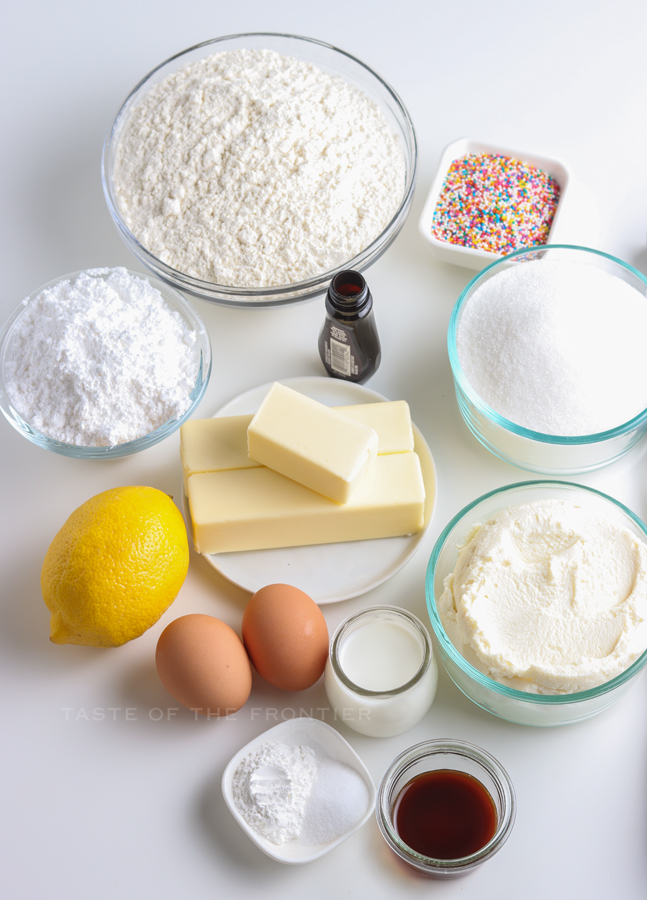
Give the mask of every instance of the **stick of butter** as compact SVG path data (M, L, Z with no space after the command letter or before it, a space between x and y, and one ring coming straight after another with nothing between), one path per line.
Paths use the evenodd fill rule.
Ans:
M339 503L347 503L377 454L378 437L373 429L279 383L274 383L249 425L247 433L249 458Z
M253 418L252 414L188 420L180 427L180 448L184 480L184 492L188 495L188 477L193 474L230 469L257 467L261 465L247 456L247 429ZM376 431L378 438L377 454L408 452L415 448L410 413L407 401L379 401L374 403L337 407L333 408L347 417L356 419Z
M402 399L398 401L385 401L339 407L333 407L338 412L370 427L378 433L378 455L411 451L414 449L414 439L411 418L408 403Z
M217 417L208 419L195 419L186 421L180 428L180 450L184 481L184 491L188 496L188 479L190 475L204 472L255 467L261 465L247 456L247 429L254 415L238 415Z
M266 467L229 470L191 475L188 480L188 495L193 527L193 537L196 550L201 553L215 553L328 543L398 536L417 532L423 527L425 491L419 460L415 451L379 456L346 504L339 504Z

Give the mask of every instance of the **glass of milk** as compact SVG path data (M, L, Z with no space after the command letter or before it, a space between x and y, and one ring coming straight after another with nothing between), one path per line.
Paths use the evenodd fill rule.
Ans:
M357 732L374 737L385 737L400 734L415 726L429 709L436 693L438 670L428 632L418 618L404 609L390 606L379 606L366 609L346 619L338 628L333 637L324 675L325 690L337 718Z

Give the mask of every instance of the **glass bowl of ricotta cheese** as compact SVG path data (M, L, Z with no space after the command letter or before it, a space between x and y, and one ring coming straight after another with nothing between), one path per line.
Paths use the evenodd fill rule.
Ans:
M483 495L460 511L441 533L430 557L426 580L427 607L442 661L455 685L475 704L501 718L525 725L546 726L569 724L598 714L620 699L647 662L647 527L635 514L614 499L591 488L562 481L530 481L506 486Z
M417 141L410 115L395 90L361 60L322 41L288 34L246 33L217 38L188 49L160 64L135 87L118 113L103 147L102 170L104 193L111 216L125 244L149 270L183 292L223 305L250 307L278 306L306 300L325 292L335 272L344 269L364 270L380 257L398 235L410 210L417 174Z
M57 278L28 295L15 309L0 331L0 411L17 431L36 445L66 456L89 459L119 458L149 448L172 434L197 408L209 382L212 363L211 342L205 325L185 297L158 279L120 267L82 270Z

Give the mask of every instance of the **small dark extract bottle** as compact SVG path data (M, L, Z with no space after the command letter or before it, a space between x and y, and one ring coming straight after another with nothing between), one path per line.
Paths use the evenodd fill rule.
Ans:
M381 360L381 348L374 317L372 295L362 275L358 271L346 270L338 273L333 277L325 299L326 318L319 337L319 350L324 366L330 376L364 384L377 370Z

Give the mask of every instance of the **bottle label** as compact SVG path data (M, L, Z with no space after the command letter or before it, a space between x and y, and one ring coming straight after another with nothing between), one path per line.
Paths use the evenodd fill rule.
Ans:
M324 342L324 354L325 362L330 368L334 374L340 377L351 378L358 376L361 363L361 359L353 332L344 328L338 324L328 320Z
M331 336L330 343L331 353L330 366L335 371L349 378L352 374L351 367L351 356L350 347L346 344L342 343Z

